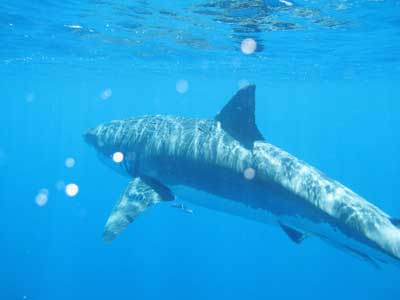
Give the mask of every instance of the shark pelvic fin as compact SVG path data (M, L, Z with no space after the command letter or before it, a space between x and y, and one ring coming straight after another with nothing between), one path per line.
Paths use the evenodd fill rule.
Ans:
M281 223L280 224L281 227L290 239L297 244L300 244L307 236L307 234L305 234L296 230L291 227L285 225Z
M222 128L245 147L252 150L254 141L259 140L265 140L255 124L255 85L248 85L238 91L215 118L215 119L221 123Z
M148 177L136 177L130 182L117 203L107 221L104 230L103 239L107 241L112 241L131 223L136 219L138 215L145 211L148 207L161 201L169 201L174 199L174 196L170 190L155 179Z

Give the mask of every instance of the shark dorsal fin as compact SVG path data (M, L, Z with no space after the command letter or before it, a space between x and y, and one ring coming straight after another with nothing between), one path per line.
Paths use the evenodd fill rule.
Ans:
M259 140L264 140L255 123L255 85L248 85L238 91L215 118L216 120L220 122L223 129L228 132L231 136L237 140L245 147L252 150L254 141Z

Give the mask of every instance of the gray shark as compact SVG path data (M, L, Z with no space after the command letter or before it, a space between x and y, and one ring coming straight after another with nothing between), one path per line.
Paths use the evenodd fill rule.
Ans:
M322 172L266 141L256 126L255 117L255 85L249 85L239 90L220 112L213 119L200 119L178 116L158 115L137 117L105 123L87 131L84 135L85 140L97 150L101 159L118 171L128 176L131 180L112 211L106 223L103 236L106 241L111 241L150 206L160 202L173 200L177 197L201 206L225 212L260 222L279 226L293 242L300 243L308 237L317 237L376 266L382 262L400 265L400 221L393 218L340 183L327 177ZM114 163L115 152L119 154L120 159Z

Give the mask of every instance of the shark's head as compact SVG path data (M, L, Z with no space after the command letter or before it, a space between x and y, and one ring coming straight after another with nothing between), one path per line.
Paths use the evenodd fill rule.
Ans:
M134 151L133 152L134 147L130 147L129 151L127 151L127 141L135 141L134 136L130 137L125 134L129 131L131 135L132 135L132 131L127 130L132 126L137 123L135 119L127 120L114 121L100 125L94 128L87 130L83 135L85 142L93 147L97 151L99 159L106 165L118 172L124 175L132 175L136 155ZM129 146L133 146L131 142Z
M97 127L90 129L86 131L83 135L83 137L86 143L95 148L97 148L98 144L98 137L97 135L98 127Z
M90 145L94 147L97 151L107 156L119 151L123 151L126 146L128 140L130 141L135 140L134 132L135 134L136 130L132 130L138 122L136 118L124 120L117 120L101 124L93 128L86 131L83 135L84 140Z
M110 155L117 150L117 146L116 143L106 139L106 136L111 135L106 132L110 132L112 127L111 127L106 124L103 124L88 130L83 134L84 141L91 146L97 151L103 155L108 156Z

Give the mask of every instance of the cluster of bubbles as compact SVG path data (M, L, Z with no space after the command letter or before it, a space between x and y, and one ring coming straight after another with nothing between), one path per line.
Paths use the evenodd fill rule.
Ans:
M79 188L78 184L73 182L67 183L62 180L56 182L55 186L58 191L64 192L66 196L71 197L77 196L79 192ZM48 203L49 197L49 189L45 188L40 189L35 197L35 202L38 206L43 207ZM177 90L181 93L185 93L188 89L188 84L186 80L182 80L177 82ZM76 159L72 157L67 157L64 162L65 168L71 169L75 167L76 163ZM112 88L105 88L100 94L100 99L105 100L109 99L112 95ZM124 159L124 154L121 152L115 152L112 157L112 158L115 163L121 163ZM25 99L27 103L32 103L35 99L35 94L31 92L26 94ZM0 148L0 166L4 156L4 154ZM75 29L79 29L78 26L72 25L64 26Z
M62 181L58 181L60 182L57 182L58 186L57 188L61 190L64 189L65 193L68 197L74 197L78 194L79 190L79 188L77 184L75 183L70 183L66 184ZM73 157L69 157L65 159L65 167L69 168L69 169L74 167L76 163L76 161Z
M75 183L70 183L66 184L63 180L60 180L56 182L55 186L58 191L62 191L69 197L74 197L78 195L79 191L79 186ZM35 198L35 202L38 206L42 207L46 205L48 203L49 197L49 192L47 188L43 188L38 191L38 192ZM76 163L76 162L75 158L71 157L67 157L64 163L66 168L70 169L74 167Z
M79 191L79 186L75 183L70 183L66 184L63 180L56 181L56 189L60 191L64 191L68 197L74 197L78 195ZM37 193L35 200L36 204L41 207L46 205L48 201L48 197L49 193L47 189L43 188ZM115 152L112 156L112 160L116 163L121 163L125 158L123 152ZM65 158L65 166L68 168L72 168L76 165L76 160L71 157ZM133 152L132 157L136 156Z

